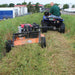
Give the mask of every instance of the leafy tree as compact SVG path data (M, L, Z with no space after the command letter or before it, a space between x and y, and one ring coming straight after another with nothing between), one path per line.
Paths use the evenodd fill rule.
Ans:
M16 5L23 5L21 3L17 3Z
M69 8L69 5L68 4L64 4L63 9L65 9Z
M22 5L26 5L28 3L24 2L23 1Z
M28 12L32 12L32 9L33 7L30 1L27 6L28 8Z
M32 6L31 2L29 2L27 6L28 8L28 12L33 12L31 13L39 12L39 3L36 3L35 6Z
M36 12L39 12L39 3L36 3L35 6Z
M75 5L72 5L72 8L75 8Z
M34 13L36 12L35 6L32 6L31 10L33 14Z
M10 2L9 7L14 7L15 4L11 3Z
M50 8L51 7L50 4L46 4L44 7L46 8Z
M3 4L1 5L0 6L1 7L8 7L8 4Z
M60 4L55 3L55 5L59 6L58 5Z

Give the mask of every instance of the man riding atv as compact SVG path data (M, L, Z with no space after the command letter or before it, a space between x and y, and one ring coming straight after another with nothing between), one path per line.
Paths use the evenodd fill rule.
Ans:
M60 8L52 2L50 3L51 7L49 12L50 14L50 16L48 17L60 18L61 13L60 12Z
M52 2L50 4L51 7L49 12L45 12L43 18L44 19L48 20L47 16L48 17L57 18L61 18L60 15L61 17L60 8Z
M51 6L52 6L50 10L50 12L44 12L44 14L43 18L41 22L42 27L46 27L42 29L42 32L47 32L47 30L52 30L57 31L61 33L65 33L65 24L63 22L64 20L60 17L61 13L60 15L60 10L58 6L54 5L53 1L52 3L51 1Z

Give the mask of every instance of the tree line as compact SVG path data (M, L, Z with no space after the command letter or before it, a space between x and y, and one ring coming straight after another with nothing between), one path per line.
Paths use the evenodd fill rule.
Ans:
M65 9L69 8L69 4L64 4L63 7L63 9ZM51 4L47 4L43 7L48 8L52 7L49 5ZM75 4L74 6L73 4L71 8L75 8ZM61 4L54 4L58 6L59 5Z
M27 2L23 1L25 2L19 3L16 4L17 5L27 5L27 6L28 10L28 12L33 12L31 13L39 12L40 5L39 7L39 5L40 3L33 4L30 2L27 4ZM0 7L14 7L15 3L14 5L14 3L9 3L11 4L4 4L0 5ZM46 4L45 3L44 8L50 8L51 7L50 4ZM64 4L63 7L63 9L69 8L69 5L68 4ZM75 8L75 5L72 5L72 8ZM60 5L56 3L55 5L59 6L57 5ZM36 6L33 6L34 5Z
M41 3L36 3L34 7L33 5L30 1L28 4L25 2L21 3L17 3L16 5L27 5L28 9L28 12L33 12L31 13L39 12L40 5L39 7L39 4ZM11 4L4 4L0 5L0 7L14 7L15 4L13 3L9 3Z
M0 7L14 7L15 4L13 3L9 3L11 4L4 4L0 5ZM17 3L16 5L27 5L27 3L25 2L21 3Z

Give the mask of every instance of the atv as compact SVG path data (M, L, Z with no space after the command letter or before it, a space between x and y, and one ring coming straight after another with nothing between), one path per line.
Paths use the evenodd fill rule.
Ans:
M35 23L31 24L33 25L29 24L22 24L17 28L19 29L18 33L13 34L13 36L12 40L7 40L6 45L6 52L9 52L10 51L12 47L26 44L39 43L40 43L42 48L46 47L46 42L45 35L41 33L41 31L39 25Z
M43 32L47 32L47 30L52 30L57 31L61 33L65 33L65 24L62 22L65 21L61 18L57 17L51 17L49 16L49 12L45 12L43 18L42 22L41 20L41 25L44 27L45 26L47 27L45 28L43 28L42 31Z

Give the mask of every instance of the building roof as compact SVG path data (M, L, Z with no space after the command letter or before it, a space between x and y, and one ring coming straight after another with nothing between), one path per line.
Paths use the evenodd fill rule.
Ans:
M45 6L43 5L38 5L41 6Z
M27 7L27 5L15 5L15 7Z
M41 5L38 6L45 6L43 5L39 4ZM34 6L36 5L31 5Z
M36 5L31 5L34 6Z

